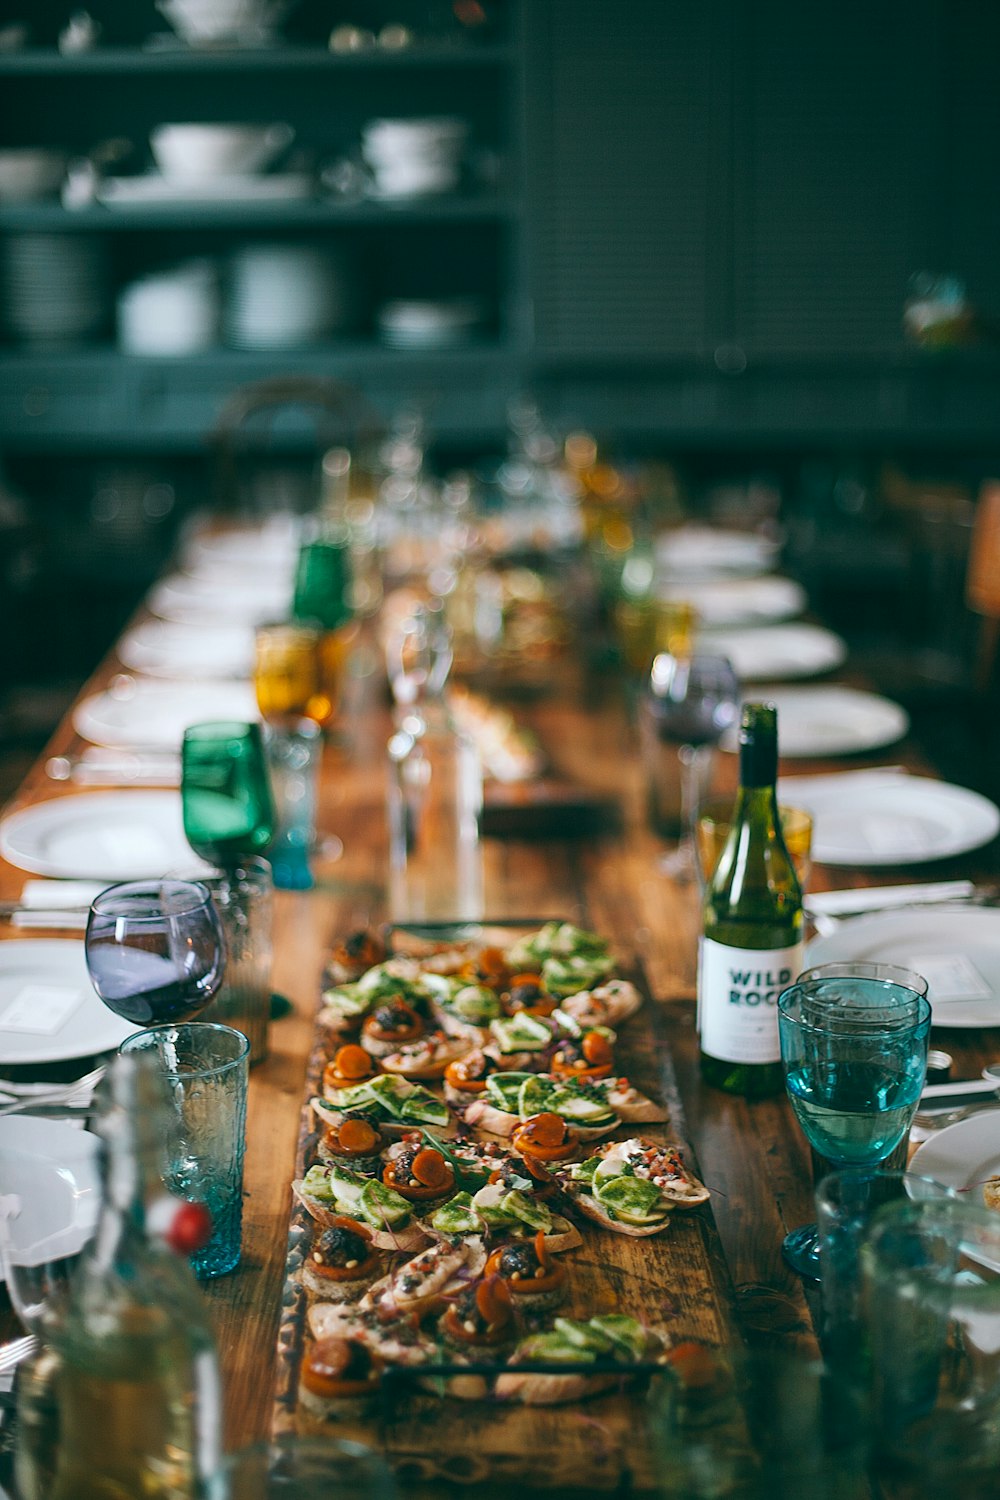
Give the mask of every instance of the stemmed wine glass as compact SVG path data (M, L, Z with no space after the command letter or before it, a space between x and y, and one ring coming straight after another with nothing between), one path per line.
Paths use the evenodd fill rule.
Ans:
M643 709L642 731L650 776L650 801L654 825L662 832L680 834L679 847L662 861L664 871L678 879L693 879L697 869L694 842L694 819L709 786L716 748L726 731L736 723L740 704L740 684L731 662L725 657L702 653L685 655L660 652L654 659Z
M805 972L778 997L778 1024L786 1087L793 1111L807 1139L831 1170L874 1167L888 1159L908 1133L925 1081L931 1017L924 978L896 965L860 962L823 965ZM783 1241L784 1259L800 1274L819 1280L818 1227L814 1224L792 1231Z
M142 1027L171 1024L195 1017L211 1003L222 983L225 965L225 946L220 918L208 887L202 882L166 878L117 884L100 893L91 904L85 937L85 959L92 984L102 1002L115 1013Z

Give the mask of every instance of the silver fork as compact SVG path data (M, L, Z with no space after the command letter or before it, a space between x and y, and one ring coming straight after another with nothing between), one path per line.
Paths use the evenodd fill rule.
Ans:
M0 1378L14 1371L18 1365L31 1355L38 1346L38 1339L33 1333L14 1339L0 1345Z
M104 1076L105 1067L101 1065L72 1082L43 1089L36 1085L24 1085L5 1081L0 1092L0 1116L22 1111L29 1111L35 1106L61 1104L87 1104L96 1086Z

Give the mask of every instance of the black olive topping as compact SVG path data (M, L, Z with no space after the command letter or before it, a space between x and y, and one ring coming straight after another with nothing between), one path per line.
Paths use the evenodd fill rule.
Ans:
M333 1266L341 1269L346 1268L348 1262L354 1260L360 1263L366 1259L369 1253L369 1246L365 1239L342 1226L336 1226L323 1231L313 1254L322 1258L317 1263Z

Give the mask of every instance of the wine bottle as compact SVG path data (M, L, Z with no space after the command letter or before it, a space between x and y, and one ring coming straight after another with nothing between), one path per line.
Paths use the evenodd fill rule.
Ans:
M204 1494L219 1464L221 1447L221 1390L216 1352L206 1308L184 1253L192 1248L192 1218L202 1210L166 1197L161 1174L172 1109L155 1062L141 1053L115 1059L109 1069L96 1126L105 1143L102 1206L95 1236L73 1274L66 1309L46 1334L60 1360L55 1380L59 1415L58 1449L50 1500L191 1500Z
M705 894L698 977L698 1023L702 1074L708 1083L728 1092L754 1098L778 1092L783 1088L776 1006L778 995L803 969L801 888L782 834L776 794L777 756L777 710L773 705L748 703L743 706L740 727L740 783L729 834Z

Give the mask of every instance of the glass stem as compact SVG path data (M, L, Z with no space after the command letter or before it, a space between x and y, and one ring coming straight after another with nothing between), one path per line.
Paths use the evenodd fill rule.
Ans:
M685 744L680 752L682 770L681 781L681 845L694 843L695 824L700 801L702 752L700 747Z

